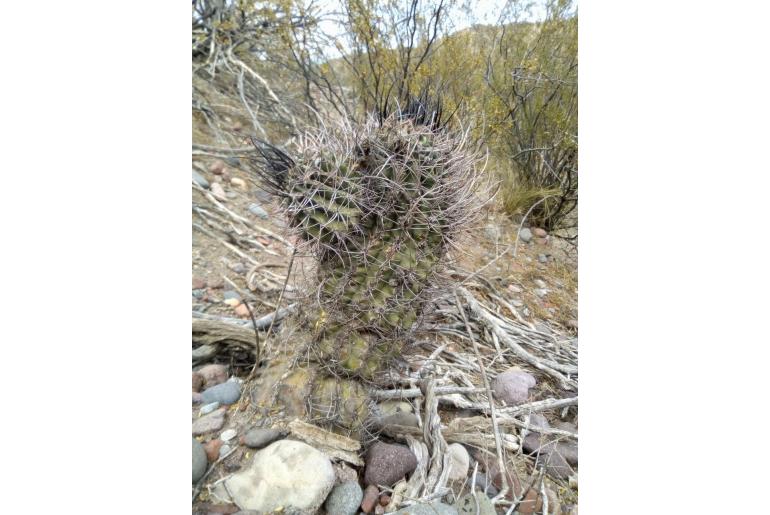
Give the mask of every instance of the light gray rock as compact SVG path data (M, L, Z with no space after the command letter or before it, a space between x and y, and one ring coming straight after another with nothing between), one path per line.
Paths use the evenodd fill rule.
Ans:
M237 431L234 429L229 429L225 431L220 435L220 439L224 442L227 442L234 438L237 434Z
M524 305L523 301L522 301L518 299L513 299L509 302L515 307L521 307Z
M200 173L193 169L192 172L192 181L196 183L200 186L204 188L209 188L209 183Z
M246 432L241 439L241 443L246 446L252 448L260 449L282 437L284 433L279 430L271 428L253 428Z
M548 290L543 288L537 288L533 291L540 297L544 297L548 294Z
M207 468L208 463L206 453L202 445L194 438L192 438L192 483L196 483L203 475Z
M214 488L213 493L216 498L234 502L241 509L270 513L281 508L286 512L299 511L314 513L324 501L334 485L335 475L330 459L321 452L302 442L287 440L280 440L256 453L251 464L246 466L241 472L236 473Z
M268 213L258 204L252 203L248 206L248 210L253 214L257 216L262 219L268 219L269 217Z
M357 512L363 498L363 491L356 481L350 481L338 485L334 488L326 500L325 507L327 513L337 515L355 515Z
M384 401L378 404L378 408L380 413L383 417L403 412L406 413L413 413L413 408L411 404L404 401L399 401L391 400L389 401Z
M219 452L219 457L220 459L227 455L232 449L230 446L225 444L220 447Z
M543 289L547 287L547 285L544 280L538 279L536 279L532 282L539 288L543 288Z
M538 256L538 260L539 262L544 264L548 263L548 256L547 256L544 254L539 254Z
M220 403L215 401L215 402L210 403L205 405L200 408L199 415L202 416L206 415L212 412L218 408L219 408L220 404Z
M215 402L228 405L236 402L239 400L241 393L241 385L234 382L225 382L206 389L202 393L203 404Z
M393 513L393 515L459 515L456 508L440 502L435 502L429 504L419 503L399 510Z
M527 228L522 228L520 232L519 236L522 241L526 243L526 242L530 242L532 239L532 232Z
M446 451L449 455L450 459L450 467L448 476L450 480L460 480L466 478L469 470L470 462L470 457L467 451L463 445L458 443L453 443L448 446Z
M523 403L528 400L529 392L529 388L535 386L536 382L535 378L530 374L520 369L514 367L498 375L494 380L492 385L495 395L509 405L515 405Z

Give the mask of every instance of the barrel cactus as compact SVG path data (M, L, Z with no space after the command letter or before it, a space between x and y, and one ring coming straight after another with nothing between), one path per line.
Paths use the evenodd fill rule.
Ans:
M441 121L441 109L423 99L408 102L406 108L371 116L361 125L344 120L304 134L298 141L292 156L266 143L254 141L261 157L255 168L266 188L280 199L290 227L296 234L303 250L315 256L317 289L312 294L316 307L312 312L313 340L310 355L314 361L328 368L332 375L372 381L386 368L388 361L402 353L440 281L447 254L459 236L480 213L482 201L476 195L478 189L477 154L468 148L467 132L449 130ZM334 398L333 383L321 380L313 395L321 398Z

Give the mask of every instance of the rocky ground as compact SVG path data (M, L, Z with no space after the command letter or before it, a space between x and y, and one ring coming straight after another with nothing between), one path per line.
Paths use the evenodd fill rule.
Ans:
M507 509L491 504L505 480L493 454L461 443L450 443L445 452L449 461L448 494L426 503L407 506L410 481L419 463L411 447L382 435L362 446L360 442L275 417L259 418L241 408L254 356L246 352L217 353L214 346L194 345L192 381L193 513L317 513L338 514L377 513L428 514L505 513ZM192 308L195 316L249 320L249 306L257 318L274 313L289 262L290 246L275 205L257 186L236 157L205 157L193 159L193 247ZM516 317L534 331L577 338L577 256L573 246L534 227L523 227L491 210L485 225L467 241L465 254L455 256L457 267L477 271L507 294L507 309L516 311ZM566 435L577 435L577 405L560 410L545 411L528 417L529 431L519 433L520 445L507 471L508 499L518 501L515 513L577 513L577 440ZM547 397L548 383L515 362L507 371L489 377L494 394L502 407L523 405ZM380 401L376 416L381 424L388 422L409 427L420 426L419 407L414 399ZM297 299L308 264L299 259L280 306L287 306ZM456 418L477 415L467 409L441 412L442 424Z

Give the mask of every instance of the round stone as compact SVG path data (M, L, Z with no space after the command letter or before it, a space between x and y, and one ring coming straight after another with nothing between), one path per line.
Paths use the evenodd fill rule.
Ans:
M206 470L208 463L206 453L202 445L194 437L192 440L192 483L196 483L202 477Z
M226 382L210 387L202 392L202 397L204 404L216 402L227 405L237 402L240 398L241 392L241 388L240 384L233 382Z
M354 515L357 513L363 498L363 491L356 481L350 481L338 485L334 488L324 503L327 514Z

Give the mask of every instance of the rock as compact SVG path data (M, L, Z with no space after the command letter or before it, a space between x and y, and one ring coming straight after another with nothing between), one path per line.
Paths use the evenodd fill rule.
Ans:
M387 507L388 505L391 501L391 497L389 494L385 493L379 497L379 504L384 507Z
M219 402L213 402L211 403L206 404L200 408L199 413L200 416L204 416L212 412L221 406Z
M192 361L204 361L209 359L215 356L217 352L216 346L212 345L204 344L192 350ZM204 384L205 382L205 376L204 378Z
M218 456L220 459L223 458L229 454L232 449L229 445L225 444L224 446L223 444L219 451L219 456Z
M479 495L467 494L459 499L455 506L459 515L496 515L496 511L490 500L487 496Z
M530 488L518 506L518 513L522 515L530 515L542 511L542 502L537 491L531 488Z
M548 293L548 289L538 288L534 290L537 296L538 295L540 297L545 297Z
M200 393L196 392L192 392L192 404L200 404L202 401L202 396Z
M366 459L366 467L364 481L366 485L382 485L390 487L397 481L407 474L411 473L417 467L417 459L413 452L406 446L397 444L388 444L380 442L376 442L368 451Z
M392 513L392 515L458 515L457 508L438 502L434 502L429 504L423 503L415 504Z
M536 279L532 282L539 288L543 288L543 289L547 287L547 285L543 280L539 279Z
M531 231L534 236L540 238L544 238L548 236L548 235L547 231L541 228L532 228Z
M217 159L209 165L208 171L213 174L218 175L222 175L225 169L225 162L220 159Z
M225 194L227 199L233 199L237 197L237 195L235 192L231 191L227 191Z
M200 173L193 169L192 172L192 181L196 183L203 188L209 188L209 183Z
M361 509L364 513L371 513L378 501L379 491L377 487L373 485L369 485L364 492L362 497L362 501L360 505Z
M510 292L515 293L522 293L523 291L524 290L520 287L514 284L509 284L507 288Z
M538 456L538 463L545 466L546 472L553 477L559 479L568 479L574 471L567 460L568 456L572 463L576 465L578 458L577 445L574 441L568 440L561 440L555 441L556 435L545 435L541 436L536 433L529 433L524 439L522 443L523 450L529 454Z
M217 401L223 404L232 404L236 402L240 399L241 391L241 385L234 382L226 382L208 388L202 392L203 403L209 403Z
M325 502L325 509L328 514L351 515L356 515L363 498L363 491L356 481L351 481L340 484L333 488Z
M268 214L260 205L255 203L251 203L248 207L248 209L251 213L260 218L265 220L269 218Z
M238 188L243 191L247 190L247 183L242 179L237 177L233 177L230 181L231 185Z
M453 443L448 446L446 451L450 457L450 468L448 476L450 480L460 480L466 478L467 476L470 464L470 457L467 451L463 445L458 443Z
M200 373L193 371L192 374L192 392L199 392L202 387L204 382L204 378Z
M547 237L543 238L535 238L535 242L539 245L547 245L549 241L549 238Z
M501 236L501 232L499 227L495 225L486 225L485 230L486 234L490 240L495 241L500 240Z
M241 301L238 299L229 298L231 299L226 299L222 302L227 305L233 308L235 308L241 305Z
M206 453L203 446L194 437L192 440L192 483L196 483L205 473L208 465Z
M568 327L575 330L578 330L578 320L572 319L570 320L568 320L566 324L567 326Z
M252 428L243 435L240 440L240 443L250 448L260 449L280 438L285 434L282 431L271 428Z
M206 443L203 447L206 453L209 462L215 462L219 457L219 451L222 446L223 442L219 439L215 439Z
M548 257L544 254L538 254L538 260L539 262L544 264L548 263Z
M222 185L215 181L211 186L211 192L213 196L219 200L225 201L227 197L223 188Z
M529 423L529 427L536 427L543 428L547 429L551 427L546 418L542 414L536 413L530 414ZM538 431L532 430L535 434Z
M509 405L515 405L523 403L528 400L529 392L529 388L534 387L536 383L535 378L530 374L520 369L514 367L498 375L493 382L492 387L497 397L505 402Z
M242 274L246 272L246 268L242 263L238 262L231 266L231 268L235 273Z
M217 364L210 364L199 369L198 371L203 377L206 388L223 383L228 379L228 369L225 365Z
M377 504L375 507L374 512L375 515L384 515L385 511L385 509L381 504Z
M200 435L221 429L224 424L226 408L222 407L217 410L194 421L192 425L192 435Z
M234 308L234 312L238 317L245 318L249 318L250 316L249 311L245 304L239 304Z
M532 237L532 232L527 228L522 228L519 234L519 237L522 241L526 243L531 241Z
M233 502L242 510L247 509L270 513L282 508L287 513L294 511L302 511L314 513L324 501L334 485L334 472L329 458L321 452L302 442L287 440L280 440L257 452L252 462L242 471L234 474L213 489L213 494L226 500L231 494Z
M192 276L192 289L196 290L205 288L207 284L205 280L199 277Z
M240 166L240 161L238 158L232 157L227 157L226 160L227 164L236 167Z
M234 429L229 429L225 431L220 435L220 439L224 442L227 442L234 438L237 434L237 431Z
M390 425L396 425L412 427L419 427L418 417L412 413L399 412L385 417L375 419L375 425L380 428Z

